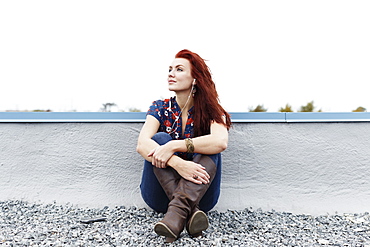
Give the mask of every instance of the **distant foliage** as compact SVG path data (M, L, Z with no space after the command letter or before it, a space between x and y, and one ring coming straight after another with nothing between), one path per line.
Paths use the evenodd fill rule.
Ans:
M251 107L249 108L249 112L265 112L268 110L262 105L258 105L257 107L253 109L253 107Z
M310 101L312 102L307 103L307 105L303 106L302 105L299 111L300 112L314 112L316 107L314 105L314 101ZM316 111L318 112L322 112L321 108L320 110Z
M368 110L366 108L359 106L361 107L359 107L356 109L351 112L365 112Z
M33 112L53 112L49 109L47 110L43 110L37 109L32 111Z
M141 110L137 108L129 108L129 112L141 112Z
M292 107L291 105L287 104L286 105L284 108L282 106L279 110L279 112L293 112Z

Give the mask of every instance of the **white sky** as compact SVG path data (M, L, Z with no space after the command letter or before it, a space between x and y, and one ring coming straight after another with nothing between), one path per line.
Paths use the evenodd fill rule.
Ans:
M368 86L370 79L370 1L313 0L305 1L296 0L216 1L201 0L173 1L156 0L114 1L47 0L41 1L1 0L0 5L0 110L16 109L20 110L49 109L56 111L98 111L103 103L114 102L123 110L133 107L146 111L153 100L173 96L167 89L167 74L169 65L178 51L185 48L194 51L207 60L213 74L222 104L229 111L247 111L261 103L271 112L276 111L287 103L291 104L295 110L313 100L316 106L324 111L351 111L360 106L370 109L370 100Z

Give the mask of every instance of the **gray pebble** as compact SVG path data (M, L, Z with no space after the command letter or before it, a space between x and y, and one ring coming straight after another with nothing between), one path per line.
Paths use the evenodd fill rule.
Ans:
M112 208L107 207L99 208L81 208L68 204L64 205L52 204L33 204L21 201L2 201L0 205L0 245L5 246L153 246L288 246L365 246L370 247L370 214L366 212L355 214L313 216L309 215L297 215L286 212L264 211L260 209L228 210L224 212L212 211L208 213L210 223L210 227L204 232L204 236L199 238L192 238L184 231L179 239L170 245L164 245L164 238L155 234L153 230L154 224L164 216L162 214L143 208L119 206ZM81 219L88 217L102 217L107 217L106 221L87 224L80 223Z

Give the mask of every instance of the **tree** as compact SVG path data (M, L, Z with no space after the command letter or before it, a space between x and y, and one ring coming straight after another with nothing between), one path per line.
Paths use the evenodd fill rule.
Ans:
M114 103L105 103L104 105L103 103L103 108L101 110L104 112L110 112L111 111L111 107L114 106L118 106Z
M307 105L303 106L302 105L299 111L300 112L314 112L314 111L316 107L314 105L314 101L310 101L312 102L307 103ZM321 108L319 111L318 109L318 112L322 112Z
M279 110L279 112L293 112L291 105L287 104L286 104L285 108L282 108L282 106Z
M265 112L268 110L266 109L265 109L263 105L258 105L254 110L253 107L251 107L249 108L249 112Z
M365 112L368 110L366 108L359 106L361 107L359 107L356 109L351 112Z

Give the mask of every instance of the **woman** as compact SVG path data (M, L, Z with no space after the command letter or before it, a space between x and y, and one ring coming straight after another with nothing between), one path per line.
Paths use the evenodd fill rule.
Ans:
M138 139L137 151L145 158L142 180L140 188L144 201L155 211L166 213L164 218L155 225L154 229L157 234L166 237L166 242L171 242L178 238L185 227L189 234L193 236L200 236L208 227L208 219L205 213L214 207L218 200L220 192L221 170L221 152L226 149L228 141L228 131L231 125L230 116L219 104L218 95L208 67L199 55L188 50L182 50L176 56L169 68L168 81L169 90L175 92L176 96L169 99L154 101L149 110Z

